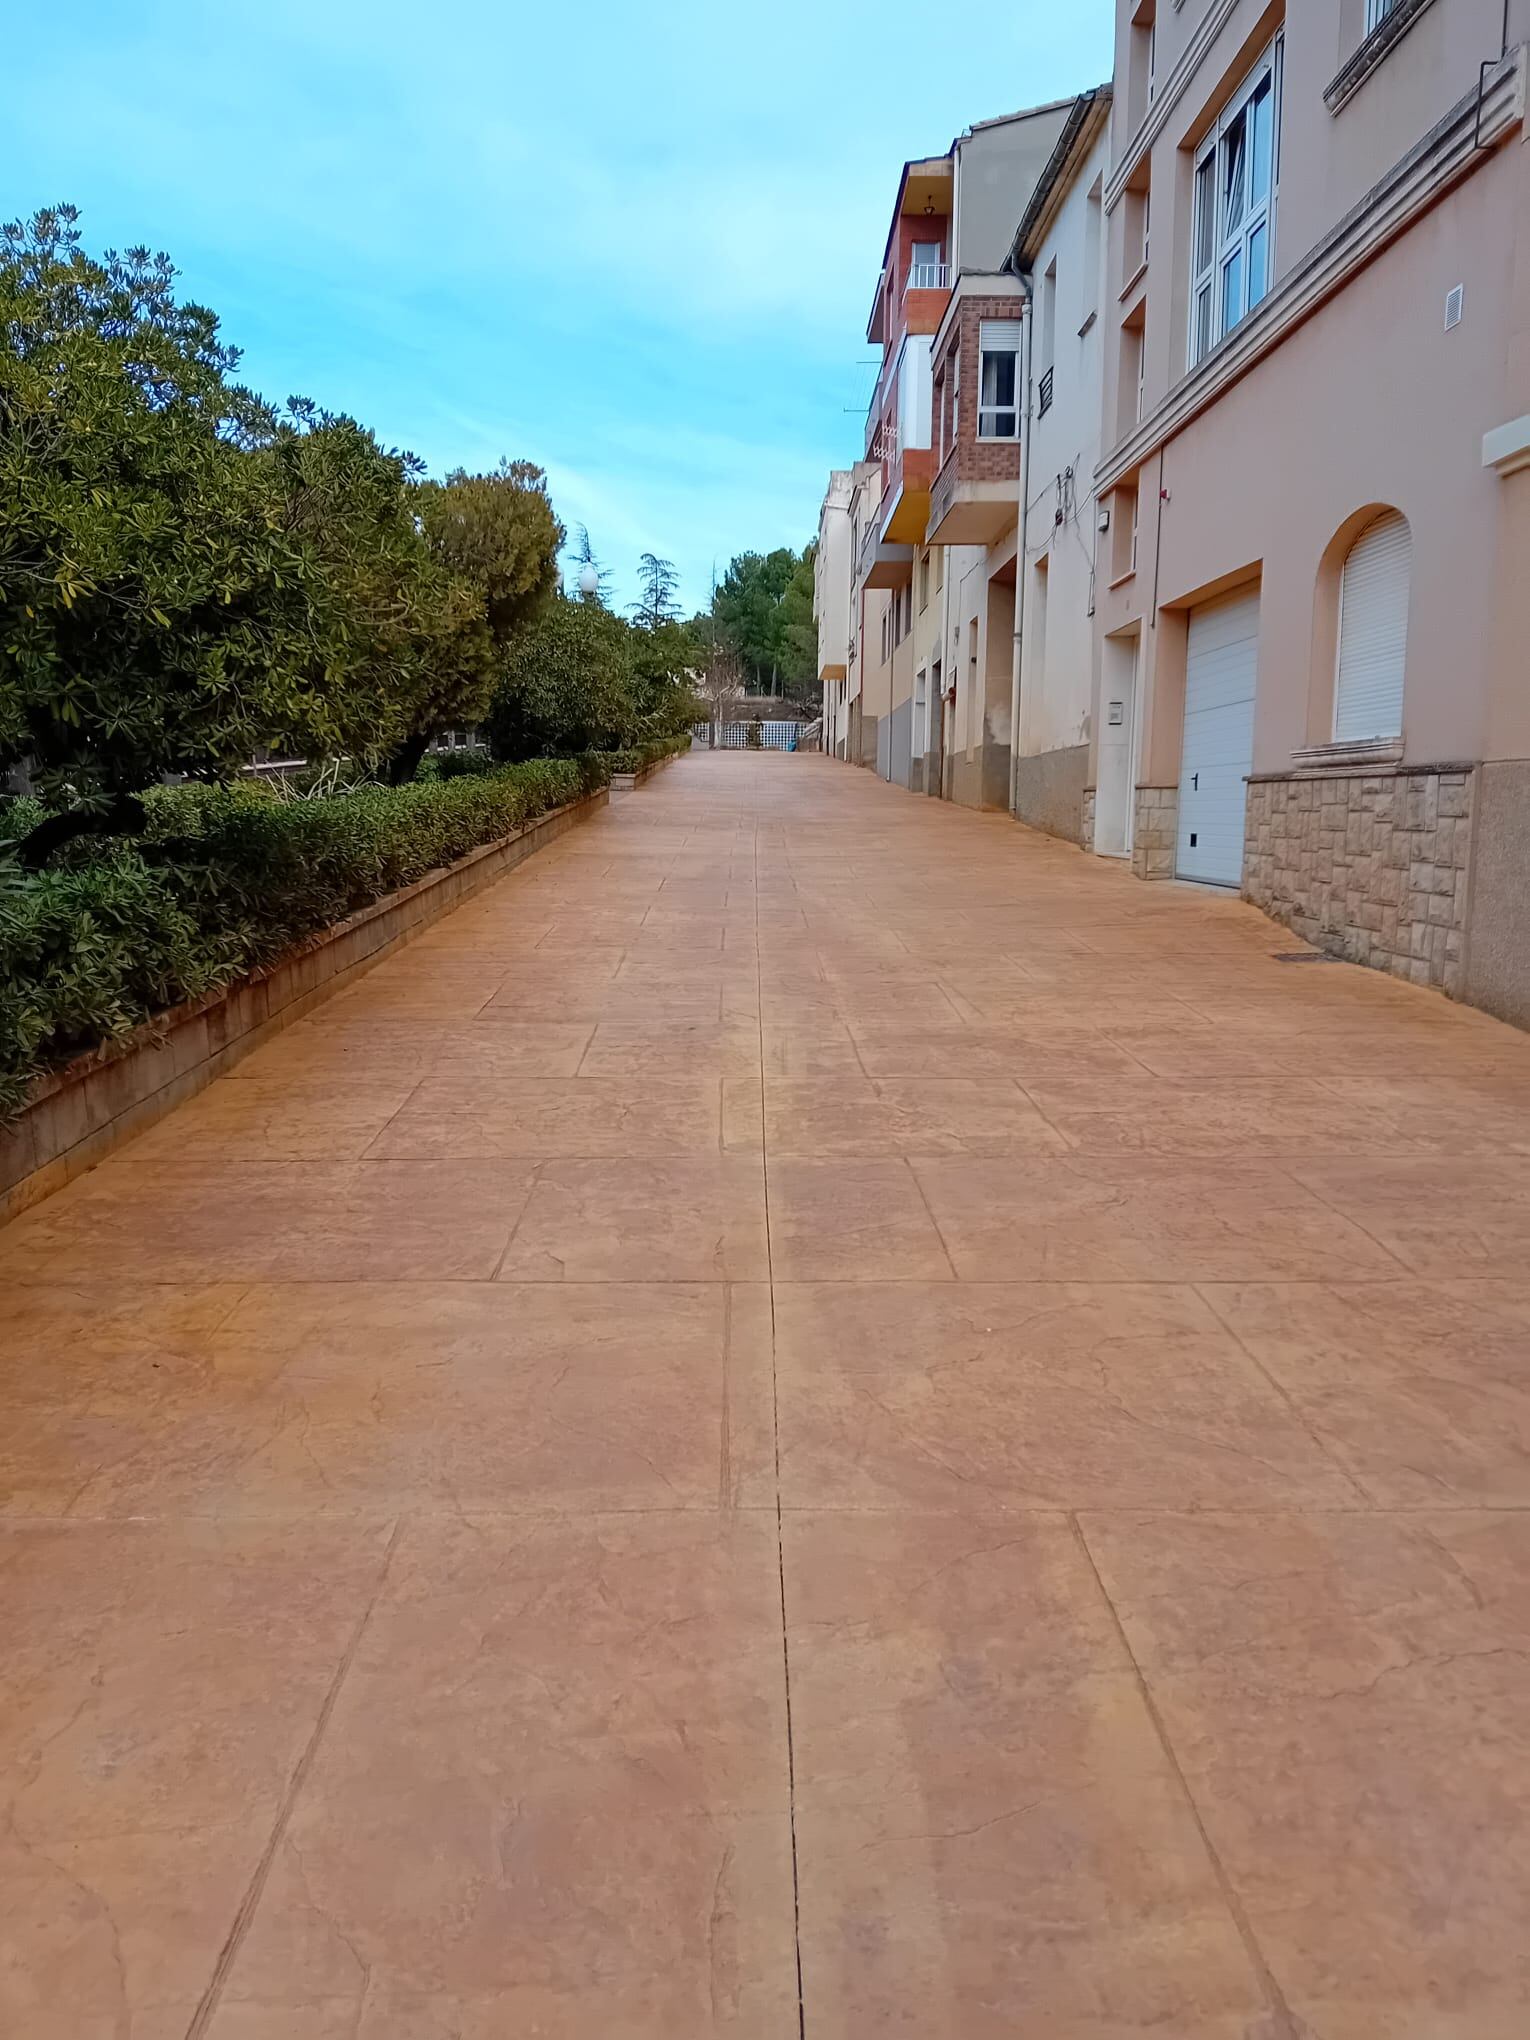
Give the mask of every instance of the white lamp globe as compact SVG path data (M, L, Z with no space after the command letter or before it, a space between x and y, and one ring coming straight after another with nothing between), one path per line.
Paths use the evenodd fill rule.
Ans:
M581 595L587 598L593 598L599 591L599 572L593 563L587 562L581 569L578 579L578 585Z

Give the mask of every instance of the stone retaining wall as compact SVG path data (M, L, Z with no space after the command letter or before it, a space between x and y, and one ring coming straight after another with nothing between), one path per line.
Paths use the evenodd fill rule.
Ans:
M297 1020L474 894L608 803L603 789L559 809L374 903L273 964L201 1000L184 1003L38 1081L16 1121L0 1130L0 1223L44 1199L208 1085L263 1042Z
M1456 994L1461 989L1475 774L1471 767L1446 765L1256 777L1249 782L1243 892L1247 899L1329 953Z

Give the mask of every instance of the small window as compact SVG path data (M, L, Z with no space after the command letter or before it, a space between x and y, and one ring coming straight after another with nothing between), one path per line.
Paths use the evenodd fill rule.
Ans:
M1398 4L1398 0L1366 0L1366 34L1373 32L1393 9Z
M980 328L980 377L978 431L979 439L1016 439L1019 431L1018 374L1021 329L1019 321L983 321Z
M1086 197L1085 247L1082 277L1080 332L1085 331L1096 315L1100 301L1100 277L1103 206L1102 180L1097 178Z
M1198 152L1194 174L1189 359L1192 367L1263 300L1273 280L1273 234L1278 178L1281 42L1278 38L1235 96Z
M942 246L939 241L929 242L917 242L913 244L907 282L910 289L937 289L943 286Z
M1352 743L1401 735L1411 570L1411 533L1405 517L1389 511L1367 526L1351 547L1342 569L1335 700L1334 741Z

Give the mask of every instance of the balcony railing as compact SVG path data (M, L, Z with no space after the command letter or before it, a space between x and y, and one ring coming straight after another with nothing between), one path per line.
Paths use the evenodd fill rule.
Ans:
M1038 398L1038 416L1044 416L1051 407L1054 393L1054 369L1048 366L1040 379Z
M910 264L905 281L905 294L911 290L935 290L946 289L949 284L949 269L946 263L919 262Z

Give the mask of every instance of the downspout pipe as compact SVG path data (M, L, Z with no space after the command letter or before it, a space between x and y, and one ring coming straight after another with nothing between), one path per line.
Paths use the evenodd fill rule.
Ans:
M1027 535L1033 411L1033 318L1034 288L1032 275L1017 271L1021 288L1022 370L1025 398L1023 419L1017 533L1015 620L1013 647L1010 747L1011 751L1009 811L1017 816L1020 720L1025 604L1028 580Z

